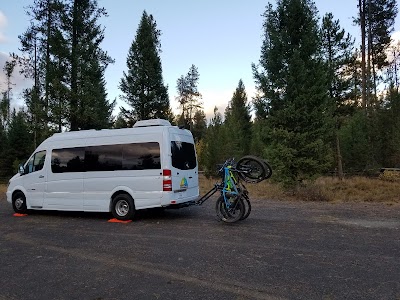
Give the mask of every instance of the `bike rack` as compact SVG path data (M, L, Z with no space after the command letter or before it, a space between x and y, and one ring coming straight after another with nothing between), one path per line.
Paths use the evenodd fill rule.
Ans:
M204 195L200 198L195 201L195 205L201 205L213 195L218 191L222 190L220 184L215 184L215 186Z

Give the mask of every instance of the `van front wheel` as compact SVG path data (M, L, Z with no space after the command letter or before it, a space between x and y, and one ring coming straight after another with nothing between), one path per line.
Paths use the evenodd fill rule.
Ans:
M135 209L133 200L129 195L125 194L122 194L115 196L112 201L112 206L111 210L114 217L115 218L119 220L127 220L132 219L133 216L135 212Z
M15 212L23 214L27 212L27 208L25 195L21 192L17 192L13 195L12 200L12 205Z

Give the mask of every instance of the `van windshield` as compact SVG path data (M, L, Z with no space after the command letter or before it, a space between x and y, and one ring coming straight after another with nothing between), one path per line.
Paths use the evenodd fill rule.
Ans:
M188 170L193 169L197 166L197 162L195 153L195 149L194 144L185 142L177 141L171 141L172 162L172 166L175 168L182 170Z

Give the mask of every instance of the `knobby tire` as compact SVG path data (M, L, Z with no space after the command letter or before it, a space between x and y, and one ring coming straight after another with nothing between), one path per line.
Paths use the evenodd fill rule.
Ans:
M224 200L224 196L220 196L217 200L216 205L216 212L219 219L225 222L229 223L233 223L239 221L244 216L245 212L245 207L243 202L242 199L234 200L232 200L237 202L232 204L234 207L228 209Z

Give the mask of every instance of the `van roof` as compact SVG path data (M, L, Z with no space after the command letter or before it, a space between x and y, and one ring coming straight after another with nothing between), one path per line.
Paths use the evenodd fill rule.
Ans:
M136 122L133 127L135 128L138 127L158 126L171 126L170 122L166 120L162 119L150 119L148 120L141 120Z
M92 129L88 130L74 131L55 133L43 142L51 142L64 140L79 139L83 139L95 137L120 136L135 134L144 134L157 133L167 129L172 128L186 132L187 130L180 129L176 126L172 126L169 121L165 120L157 119L151 120L145 120L136 122L134 128L108 129L104 129L98 130ZM136 126L137 122L139 124Z

